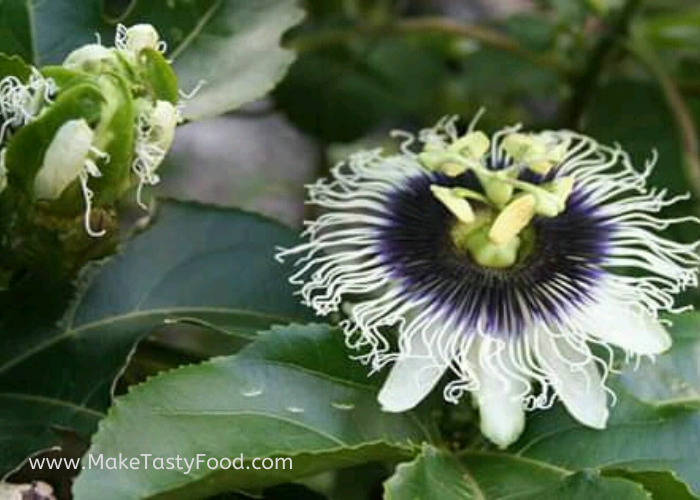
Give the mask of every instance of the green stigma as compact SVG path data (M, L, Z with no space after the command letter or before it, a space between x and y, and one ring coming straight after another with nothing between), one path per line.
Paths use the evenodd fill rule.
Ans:
M492 169L488 165L491 142L483 131L470 132L448 145L434 143L428 144L418 157L423 166L430 170L455 178L471 170L481 184L482 192L460 187L431 186L431 193L456 217L451 232L451 237L456 248L468 255L482 267L506 268L514 265L529 254L535 235L530 222L537 216L555 217L565 210L567 201L573 190L574 179L566 175L545 183L537 184L522 180L520 174L526 169L544 176L562 162L566 156L568 143L551 144L536 135L514 133L506 136L500 143L500 148L511 160L507 167L497 170Z

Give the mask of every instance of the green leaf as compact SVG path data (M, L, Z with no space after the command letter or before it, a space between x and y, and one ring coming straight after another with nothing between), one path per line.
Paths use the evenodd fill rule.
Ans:
M73 491L77 500L94 498L98 493L109 498L199 498L230 490L258 490L271 485L327 470L375 460L409 458L415 444L427 439L431 433L413 412L394 414L382 412L376 401L377 381L358 376L357 363L349 359L339 330L323 325L292 326L270 330L239 354L161 374L132 389L128 395L117 398L106 419L102 422L87 456L113 456L138 457L143 453L151 453L155 457L193 457L205 453L207 458L244 457L243 469L211 470L205 466L185 474L177 470L120 470L88 469L79 476ZM253 470L255 457L290 457L292 465L283 470Z
M288 270L273 260L274 246L293 245L297 240L292 231L264 218L234 210L226 210L190 204L167 202L161 205L155 226L132 240L122 253L94 272L95 276L58 326L54 325L72 296L69 289L52 290L44 284L2 296L0 324L0 463L0 475L14 467L29 454L59 443L50 430L52 426L74 427L84 435L94 430L97 418L110 404L110 390L137 341L167 320L188 317L227 329L231 334L249 335L272 324L307 319L307 311L298 304L287 281Z
M597 500L651 500L651 495L640 485L624 479L602 477L592 471L581 471L564 478L561 484L519 497L523 500L538 500L544 498L568 499L577 500L587 500L593 498Z
M273 89L284 76L295 57L293 52L280 48L280 38L287 30L302 21L303 11L298 8L294 0L259 0L252 2L245 0L220 0L206 12L200 29L189 34L188 38L174 48L172 53L181 88L192 91L203 79L204 87L188 102L184 112L185 118L194 119L220 114L262 97Z
M536 414L529 419L525 433L513 449L516 454L571 470L578 470L587 468L601 470L660 471L671 470L690 487L694 494L700 493L700 477L697 473L697 465L700 461L700 412L676 406L657 407L640 402L622 388L613 386L619 399L611 411L611 417L605 430L587 429L576 422L560 407Z
M36 4L34 17L39 49L38 61L42 63L60 63L66 55L83 44L95 42L95 33L99 33L106 45L111 45L117 21L128 26L139 23L152 23L168 44L167 56L173 59L180 88L189 91L195 89L201 80L207 82L189 102L184 112L185 118L196 119L224 113L263 96L272 89L283 76L295 57L293 53L280 47L281 35L302 20L303 12L294 0L206 0L195 2L155 2L144 0L133 0L122 17L114 19L102 12L102 0L84 1L78 10L72 0L53 0Z
M642 485L651 495L656 500L695 500L699 497L693 495L686 484L679 479L675 474L669 471L636 471L614 470L605 472L605 476L616 476L631 480Z
M31 61L33 58L33 43L31 29L30 0L3 0L0 4L0 52L21 57L24 61Z
M462 500L475 499L484 500L508 498L529 499L543 498L570 499L648 499L649 495L638 485L630 481L603 477L592 471L574 472L504 453L493 453L472 451L456 456L426 445L421 455L412 462L399 465L394 475L385 484L385 499L390 500L437 498L444 500Z
M349 141L357 138L389 118L405 116L430 116L436 112L434 104L439 95L440 85L446 74L444 54L422 46L410 40L372 40L303 53L274 95L283 110L298 127L327 141Z
M544 412L539 412L529 419L525 433L513 449L516 454L572 470L587 468L600 470L605 474L653 477L656 472L671 471L676 482L686 483L692 494L700 495L700 477L697 472L700 461L700 414L697 393L700 388L697 367L700 313L690 313L673 316L674 325L671 331L674 341L672 350L656 358L656 365L644 360L638 370L628 366L620 376L611 381L618 401L611 409L611 417L605 430L587 429L576 422L560 407Z
M634 164L641 170L645 161L651 157L653 150L659 153L659 162L650 179L651 184L668 188L675 193L681 193L689 191L682 166L683 159L680 147L680 139L676 133L676 126L660 91L654 84L618 79L607 83L592 99L585 129L584 131L602 143L611 145L618 142L630 154ZM686 208L684 215L688 212Z
M698 352L700 352L700 313L689 313L672 317L673 326L670 330L672 334L674 343L673 347L669 352L657 357L653 360L645 359L641 360L638 369L631 367L624 370L620 377L623 386L641 400L658 405L684 405L700 409L700 370L698 370Z

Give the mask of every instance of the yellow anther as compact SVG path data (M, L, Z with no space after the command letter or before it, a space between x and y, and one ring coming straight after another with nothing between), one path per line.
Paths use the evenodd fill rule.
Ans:
M447 162L440 165L439 170L447 175L451 177L456 177L464 173L467 169L466 165L454 162Z
M534 172L541 175L546 175L551 169L555 164L555 163L549 160L541 160L539 161L535 161L528 164L528 167Z
M568 145L567 143L561 143L554 145L535 135L528 135L517 133L508 135L503 141L502 147L514 160L525 164L534 172L541 175L545 175L556 165L562 162L566 156Z
M545 151L544 145L540 142L527 135L518 133L513 133L505 137L502 143L502 148L516 161L528 162L535 158L540 157Z
M517 198L507 205L495 219L488 234L489 239L494 243L498 245L506 244L520 233L530 222L535 214L536 203L536 199L532 194L527 194Z
M542 188L532 192L537 200L536 213L547 217L555 217L565 210L567 201L573 190L575 180L572 176L558 178L540 187Z
M460 197L450 188L442 187L444 186L431 185L430 188L433 195L453 214L462 222L468 224L474 222L475 218L475 214L468 201Z
M569 143L567 142L562 142L551 148L549 150L547 153L548 158L555 163L561 163L566 157L568 151Z
M488 150L490 146L490 141L487 135L480 131L476 131L467 134L456 141L450 147L450 149L458 152L466 158L476 160L480 160Z

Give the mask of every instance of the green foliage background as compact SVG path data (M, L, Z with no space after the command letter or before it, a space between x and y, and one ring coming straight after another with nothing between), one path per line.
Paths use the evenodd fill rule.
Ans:
M446 409L438 395L406 414L383 414L374 400L384 374L367 377L365 368L350 360L337 327L320 323L301 307L286 280L289 270L273 261L274 247L295 244L298 230L242 209L236 199L230 208L163 198L144 229L126 231L119 252L104 263L88 265L76 282L47 283L30 276L0 295L0 476L15 484L40 479L51 482L60 498L92 499L191 498L245 498L254 494L277 499L468 499L527 498L700 499L700 315L690 312L674 319L672 352L635 370L628 366L611 382L619 398L606 431L582 428L560 408L530 415L524 436L508 450L499 451L480 436L469 403ZM700 7L692 0L547 0L490 3L384 0L191 0L145 1L4 0L0 2L0 51L34 64L58 63L73 49L96 39L111 40L117 23L152 22L164 36L182 89L190 90L206 82L186 106L187 129L233 111L233 117L278 114L316 150L310 176L323 175L340 153L380 142L391 127L417 129L448 113L468 119L483 106L485 130L520 120L530 128L574 128L607 143L619 142L640 166L655 148L661 158L652 180L660 187L694 196L672 208L679 215L697 214L700 191L700 48ZM152 454L164 456L293 457L294 470L200 470L187 475L170 470L115 470L39 471L26 467L28 456L80 456L86 453L108 456ZM162 174L199 168L177 145ZM262 181L245 187L256 196L269 196ZM262 149L277 145L263 132L254 138ZM253 178L266 179L275 168L263 164ZM689 242L698 234L677 231L671 237ZM296 185L288 189L300 207L302 198ZM699 304L697 293L688 293L684 303ZM243 107L264 97L264 104Z

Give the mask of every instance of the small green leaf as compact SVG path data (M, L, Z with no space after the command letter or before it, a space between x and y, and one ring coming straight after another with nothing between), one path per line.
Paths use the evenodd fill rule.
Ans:
M603 500L652 500L651 495L639 484L624 479L603 477L594 472L588 471L581 471L566 477L560 484L518 497L523 500L539 500L543 498L552 498L566 500L586 500L590 499Z
M143 49L139 55L139 63L143 72L143 77L145 81L149 82L151 90L153 91L155 100L162 100L167 101L175 105L179 99L177 77L169 62L165 59L161 53L151 49Z
M508 498L528 499L553 498L560 500L578 499L649 500L649 496L639 485L627 480L606 478L592 471L574 472L510 454L472 451L465 452L458 457L426 445L421 455L412 462L398 465L395 473L385 484L385 500L394 500L438 498L442 500L467 500L471 499L486 500Z
M41 72L44 77L52 79L56 84L56 86L64 91L77 84L85 82L85 80L91 78L87 74L61 66L49 65L41 68Z
M190 318L216 325L234 335L246 335L274 324L305 320L309 314L299 304L287 282L288 270L273 259L275 245L293 245L298 241L294 232L264 218L234 210L226 210L190 204L167 202L160 205L155 226L133 239L121 253L102 266L93 269L90 283L73 302L69 313L56 325L72 295L69 289L54 290L43 283L0 296L0 428L5 429L0 436L0 475L15 467L30 454L58 444L60 439L50 430L55 426L73 427L85 437L93 431L98 418L110 404L112 384L125 365L136 342L169 319Z
M1 79L7 76L16 76L20 81L25 82L28 80L31 73L30 67L18 56L9 56L3 53L0 53L0 79Z
M112 203L119 199L130 186L130 173L134 148L135 134L134 130L135 116L134 102L127 82L118 74L112 73L98 77L99 84L105 98L99 125L95 130L96 142L94 146L106 153L108 157L99 161L98 166L102 175L97 178L91 180L91 184L99 196L99 201L103 203Z
M700 372L698 368L698 353L700 349L700 313L689 313L672 317L673 326L670 330L673 337L673 347L669 352L659 356L652 360L642 359L638 367L629 367L624 370L620 377L622 385L635 396L647 402L660 405L683 405L700 409Z
M414 412L395 414L383 412L376 401L378 388L374 380L358 379L354 361L348 359L341 331L324 325L292 326L261 334L260 339L237 355L175 370L155 377L118 398L94 439L88 455L136 457L149 452L155 457L181 456L194 459L198 454L206 454L206 458L244 457L244 469L212 470L204 466L185 474L177 470L117 470L88 469L78 477L74 490L76 500L89 499L101 494L109 498L202 498L219 492L244 489L254 490L323 471L375 460L404 459L411 455L414 445L429 438L429 432ZM254 470L256 457L288 457L292 460L284 470Z
M182 42L173 48L171 54L181 87L186 91L191 91L204 81L202 88L187 104L184 111L185 119L195 119L220 114L262 97L274 88L284 75L294 59L294 53L280 47L280 39L287 30L302 21L303 13L294 0L259 0L252 2L245 0L218 0L202 16L198 25Z

